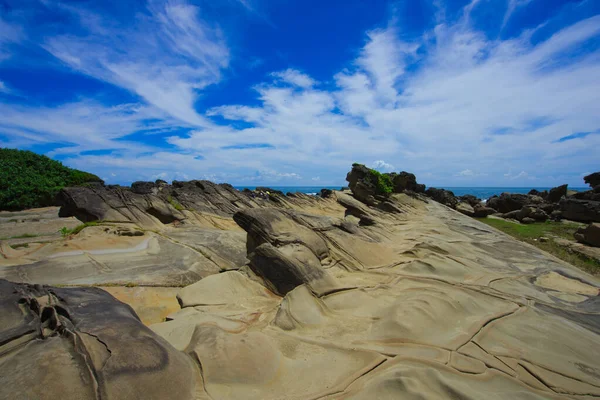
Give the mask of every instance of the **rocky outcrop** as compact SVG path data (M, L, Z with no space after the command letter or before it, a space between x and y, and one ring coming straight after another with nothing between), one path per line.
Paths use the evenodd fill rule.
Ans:
M386 190L385 185L391 185L391 181L389 175L384 175L361 164L353 164L352 169L347 175L346 179L349 183L350 189L355 197L364 203L372 206L376 205L381 198L388 195L391 191L391 186L387 193Z
M474 207L482 203L482 199L478 198L477 197L473 195L468 194L461 196L457 197L458 201L469 204L470 206Z
M130 307L118 301L103 290L96 288L62 288L14 283L0 279L0 399L129 399L133 398L154 399L195 399L197 377L192 361L183 353L177 351L162 338L143 325Z
M584 182L589 185L593 189L594 189L600 186L600 172L595 172L591 174L584 177Z
M405 191L411 191L417 193L423 193L425 190L425 185L417 183L416 177L414 174L404 171L397 173L392 173L388 174L392 181L395 194L396 193L401 193Z
M600 222L600 201L582 200L570 197L572 198L563 198L559 203L559 207L563 218L570 220L582 222Z
M473 217L475 216L475 212L473 207L469 204L464 202L461 202L456 205L456 210L468 216Z
M334 280L322 267L322 263L326 263L329 257L329 250L324 240L310 228L327 229L333 228L332 219L315 217L289 210L265 209L253 209L236 213L233 217L240 227L247 232L247 250L251 268L258 275L263 278L268 287L275 293L284 295L299 285L306 284L316 293L322 295L335 290L337 286Z
M567 193L568 185L566 184L550 189L550 190L547 196L546 200L551 203L555 203L559 201L562 197L567 195Z
M479 218L487 217L488 216L496 213L497 212L493 209L482 204L478 204L473 207L474 211L474 217Z
M294 202L287 198L283 192L267 188L258 188L254 190L239 191L228 184L218 184L208 181L193 180L185 182L175 181L170 185L163 181L151 182L134 182L131 187L107 186L100 184L88 185L84 187L73 187L62 189L58 196L61 205L60 216L65 217L73 216L84 222L97 221L132 222L141 227L150 229L159 228L165 224L194 222L194 212L229 218L235 213L241 210L266 206L288 208L293 207ZM306 195L295 195L300 203L307 202ZM311 201L319 201L314 196Z
M596 247L600 247L600 223L593 223L583 228L580 228L574 235L575 239L580 242L586 244Z
M506 213L522 209L524 206L539 205L545 201L541 197L533 195L503 193L499 196L493 196L486 202L486 206L494 209L501 213Z
M443 189L439 189L431 187L426 190L425 193L426 195L434 200L451 208L456 208L458 201L456 197L452 191L447 190Z

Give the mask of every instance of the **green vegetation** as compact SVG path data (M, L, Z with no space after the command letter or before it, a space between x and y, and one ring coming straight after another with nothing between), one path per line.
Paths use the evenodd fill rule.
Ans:
M10 245L11 248L15 249L24 248L28 248L29 246L29 244L27 243L20 243L22 244L18 244Z
M368 168L362 164L357 163L353 163L352 166L355 167L363 167L367 169L369 174L369 181L375 186L376 190L376 194L383 195L390 195L393 191L393 183L391 177L387 174L383 174L373 169Z
M0 210L18 210L55 205L55 198L60 189L69 186L76 186L92 182L103 182L100 178L95 175L66 167L59 162L42 155L28 151L0 148Z
M171 196L169 195L167 199L168 201L176 210L181 211L185 209L178 201Z
M67 227L62 227L59 231L63 237L66 237L70 235L75 235L77 234L87 227L92 226L98 226L103 221L90 221L92 222L87 222L83 224L81 224L72 229L68 229Z
M7 237L1 237L0 240L14 239L31 238L40 236L42 235L36 234L32 234L26 233L24 234Z
M571 251L567 248L556 243L551 237L555 237L573 240L573 235L581 225L573 223L559 222L550 221L530 224L521 224L494 218L476 218L480 221L520 240L533 245L571 264L592 274L600 274L600 263L596 260ZM548 237L550 240L543 242L538 239L541 237Z

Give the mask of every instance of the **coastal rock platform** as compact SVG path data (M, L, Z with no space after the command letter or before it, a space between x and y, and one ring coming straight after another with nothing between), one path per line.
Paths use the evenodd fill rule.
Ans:
M86 228L74 238L42 245L36 249L18 249L3 258L0 275L15 282L79 285L133 282L142 286L185 286L176 293L180 309L165 316L174 305L161 305L160 295L148 300L141 288L107 289L142 313L161 315L145 319L160 345L176 360L174 370L160 369L147 376L173 383L169 374L179 371L193 387L182 385L177 389L196 399L435 399L446 398L469 399L585 399L600 398L600 280L544 252L436 202L423 199L420 195L394 194L374 208L359 201L350 193L333 191L327 199L286 196L281 201L241 207L219 219L219 226L188 217L185 224L167 224L157 229L144 229L141 236L121 236L112 232L127 227L123 222ZM5 372L16 365L34 365L36 358L4 341L0 350L0 398L12 398L16 376ZM82 396L56 390L38 398L96 398L93 391ZM69 296L78 296L81 288L42 289L68 301ZM86 323L99 327L96 334L103 343L105 322L89 316ZM110 321L111 332L119 333L126 323L118 319ZM58 335L32 338L36 346L45 345ZM15 284L6 283L1 294L9 299ZM146 378L128 375L132 388ZM103 398L121 399L123 393L107 392ZM95 287L110 304L122 304ZM110 237L112 252L93 252L105 248ZM37 391L42 380L30 385Z

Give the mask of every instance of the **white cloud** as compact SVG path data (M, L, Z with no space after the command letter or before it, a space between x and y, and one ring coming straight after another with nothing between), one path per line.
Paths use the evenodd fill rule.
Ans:
M316 176L318 177L314 177L310 180L315 181L320 181L320 177Z
M379 171L389 172L393 172L395 168L394 166L382 160L377 160L371 164L371 168L375 169Z
M11 57L11 47L13 44L18 43L24 39L23 33L20 27L6 20L0 14L0 62L1 62Z
M530 3L533 0L508 0L507 10L506 10L502 24L501 29L505 27L509 20L512 15L517 8L520 7L524 6Z
M75 70L120 86L140 95L144 100L183 122L198 126L208 126L212 124L195 110L194 105L197 98L197 91L221 79L221 70L229 65L229 52L222 34L218 28L200 19L198 7L182 1L152 1L148 3L147 12L121 26L87 10L63 5L56 5L79 17L82 28L87 30L87 34L78 36L68 35L49 37L45 40L44 48Z
M600 89L600 52L595 49L580 51L583 44L600 35L600 16L592 17L558 31L546 39L532 45L530 31L509 40L491 39L473 27L471 11L488 3L475 0L463 9L463 17L457 22L446 22L442 10L436 14L437 26L420 37L405 40L399 28L392 26L367 32L365 46L330 81L319 84L309 75L294 69L275 72L264 82L255 86L257 105L226 104L201 112L194 105L199 90L219 80L229 61L229 52L219 28L198 19L198 9L182 2L151 3L148 15L132 22L130 27L106 28L107 21L81 12L89 32L83 36L47 37L46 48L74 69L136 92L148 104L135 113L82 102L52 110L0 106L2 132L22 140L70 143L74 149L117 148L120 153L71 157L68 162L79 167L116 170L123 179L140 179L134 174L175 176L183 164L189 177L209 176L214 180L238 183L255 182L310 181L318 175L323 183L340 183L352 162L371 160L411 172L427 185L447 185L465 180L483 186L534 179L548 186L568 182L581 184L580 171L596 168L600 135L589 135L559 142L561 138L580 132L592 132L600 128L600 115L597 111ZM155 130L181 126L194 129L167 135L171 149L135 149L126 140L127 134L145 128L149 123ZM228 119L232 124L217 125L210 121L214 117ZM524 5L525 0L510 2L516 7ZM94 108L93 116L85 114L85 108ZM521 173L505 173L508 166Z
M288 70L272 73L271 75L282 80L284 82L297 86L301 88L310 88L318 83L307 75L296 70L292 69L286 69Z
M0 81L0 93L9 93L9 90L3 81Z

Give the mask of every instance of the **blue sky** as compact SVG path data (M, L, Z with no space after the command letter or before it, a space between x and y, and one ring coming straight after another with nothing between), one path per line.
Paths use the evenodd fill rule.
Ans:
M551 186L565 183L581 187L583 175L600 169L600 5L599 1L515 0L305 1L287 0L136 0L110 1L0 0L0 146L33 150L62 161L66 165L96 173L110 183L128 183L138 180L207 179L239 185L341 185L352 162L361 162L383 171L404 170L415 173L420 182L435 186Z

